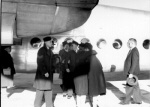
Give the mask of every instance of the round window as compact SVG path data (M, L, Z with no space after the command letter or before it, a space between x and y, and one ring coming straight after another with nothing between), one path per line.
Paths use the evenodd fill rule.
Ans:
M83 38L81 41L81 43L89 43L91 41L87 38Z
M40 39L36 37L35 37L31 39L30 44L33 48L37 48L41 47L42 44L41 39Z
M144 39L143 46L145 49L149 49L150 44L150 40L148 39L146 39L145 41Z
M99 39L97 43L97 47L100 49L104 48L106 45L107 44L105 39Z
M70 43L74 40L71 38L67 38L63 41L67 41L67 43Z
M52 42L54 47L56 48L58 45L58 40L56 38L52 37Z
M115 41L113 43L113 47L116 49L120 49L122 46L122 41L119 39L115 39Z

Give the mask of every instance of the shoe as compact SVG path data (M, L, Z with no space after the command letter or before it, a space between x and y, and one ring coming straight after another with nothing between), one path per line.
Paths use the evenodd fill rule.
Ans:
M63 96L64 97L66 97L65 93Z
M131 102L131 104L142 104L142 102L133 102L135 101Z
M121 102L118 104L125 105L129 105L129 103Z
M68 96L67 99L71 99L72 96Z

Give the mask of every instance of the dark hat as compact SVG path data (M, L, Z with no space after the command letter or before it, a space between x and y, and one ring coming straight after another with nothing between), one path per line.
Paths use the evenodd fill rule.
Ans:
M128 76L127 80L127 84L131 85L129 86L137 85L138 81L138 77L134 75L132 76L134 77L130 78Z
M43 41L46 42L51 40L51 37L47 37L43 38Z
M86 47L84 43L80 43L79 46L80 47L86 48L84 47Z
M68 44L67 41L65 41L62 43L63 47L67 44Z
M70 45L68 46L72 46L72 42L68 43Z
M85 48L89 48L87 49L92 50L93 46L89 43L85 43Z
M2 46L1 48L3 49L10 48L12 47L10 46Z
M74 41L73 40L72 44L79 45L78 42Z

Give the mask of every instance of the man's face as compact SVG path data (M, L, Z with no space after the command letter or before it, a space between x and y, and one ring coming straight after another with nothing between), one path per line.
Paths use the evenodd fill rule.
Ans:
M69 45L67 43L64 47L65 50L69 50Z
M76 52L78 45L74 44L73 44L73 50L75 50Z
M52 47L52 40L45 42L47 47Z
M127 44L128 48L130 48L131 49L133 45L133 42L129 40Z

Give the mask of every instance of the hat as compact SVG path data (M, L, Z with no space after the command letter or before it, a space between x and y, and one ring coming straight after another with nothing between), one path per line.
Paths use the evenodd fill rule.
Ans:
M46 42L51 40L51 37L47 37L43 38L43 41Z
M74 41L73 40L72 44L79 45L78 42Z
M92 50L93 46L89 43L85 43L85 48L89 48L87 49Z
M81 43L80 42L79 47L81 47L85 48L85 44L83 43Z
M130 78L128 76L127 80L127 84L132 85L130 86L137 85L138 81L138 77L134 75L132 76L134 77Z
M62 43L63 47L67 44L68 44L67 41L65 41Z

